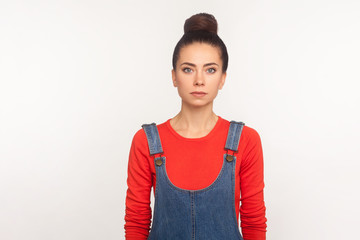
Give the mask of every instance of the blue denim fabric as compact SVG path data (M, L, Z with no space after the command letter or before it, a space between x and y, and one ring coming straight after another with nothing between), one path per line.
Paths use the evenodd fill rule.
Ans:
M144 130L146 134L148 141L150 155L153 155L157 153L163 153L161 142L159 135L158 130L155 123L150 123L152 124L143 124L142 127Z
M237 151L239 140L244 123L232 121L231 120L223 158L223 163L222 168L216 180L209 186L203 189L197 190L187 190L179 188L172 184L167 176L166 167L166 157L162 156L154 158L156 173L156 181L155 202L153 222L148 239L151 240L220 240L243 240L238 227L235 211L235 175L236 157L233 156L227 159L228 154L226 149ZM151 155L158 153L162 153L162 148L158 133L152 128L156 127L156 123L142 125L144 129L149 128L145 131L148 139Z
M227 138L226 143L225 149L229 149L235 151L237 151L240 138L243 127L245 124L242 122L231 121L230 124Z

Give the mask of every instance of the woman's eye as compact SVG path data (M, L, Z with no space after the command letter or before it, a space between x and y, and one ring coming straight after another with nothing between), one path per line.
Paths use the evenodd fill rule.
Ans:
M190 73L192 70L189 68L185 68L182 70L186 73Z
M215 73L216 71L217 70L213 68L210 68L206 70L208 71L206 72L211 73Z

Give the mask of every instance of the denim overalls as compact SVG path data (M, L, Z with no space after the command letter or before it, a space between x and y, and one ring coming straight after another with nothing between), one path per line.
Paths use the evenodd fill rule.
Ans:
M238 227L235 211L235 176L236 156L228 154L228 149L237 152L240 137L244 123L231 120L224 151L222 169L214 182L207 187L199 190L187 190L179 188L172 184L167 176L166 167L166 157L161 155L163 152L157 127L155 123L147 124L142 125L147 137L150 153L149 155L160 154L160 157L155 157L154 161L156 172L156 179L155 202L153 222L148 240L243 240Z

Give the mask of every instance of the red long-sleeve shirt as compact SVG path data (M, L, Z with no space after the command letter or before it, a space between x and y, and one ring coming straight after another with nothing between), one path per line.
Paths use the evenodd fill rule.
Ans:
M230 122L219 116L218 120L213 129L206 136L199 138L186 138L177 133L170 125L170 119L163 123L157 125L164 153L162 154L167 158L166 169L170 181L178 187L190 190L197 190L209 186L216 178L221 170L225 145ZM266 240L266 227L265 206L263 196L264 183L263 178L263 157L260 137L254 129L244 126L241 135L238 152L233 154L237 157L235 173L235 206L236 216L240 216L243 240ZM125 223L125 236L127 240L135 240L146 239L149 233L152 215L150 203L151 186L155 191L156 179L154 156L150 157L146 135L142 128L136 132L133 138L129 156L128 170Z

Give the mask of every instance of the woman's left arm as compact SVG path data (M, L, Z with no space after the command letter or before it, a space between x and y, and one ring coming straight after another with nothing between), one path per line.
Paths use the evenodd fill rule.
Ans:
M266 224L265 209L266 211L263 193L264 185L263 162L263 155L261 142L259 134L254 129L247 127L246 142L247 142L241 164L240 169L240 179L241 203L240 212L241 226L244 240L266 240Z

